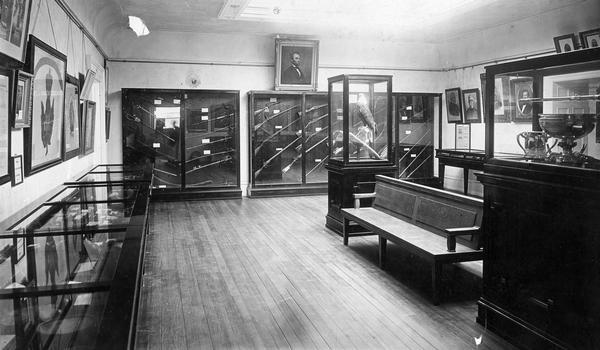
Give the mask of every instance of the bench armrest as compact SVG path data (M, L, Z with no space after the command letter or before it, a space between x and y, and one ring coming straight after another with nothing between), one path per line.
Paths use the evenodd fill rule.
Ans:
M371 193L355 193L353 194L354 198L354 208L358 209L359 207L360 209L360 199L369 198L375 198L376 194L377 193L373 192Z
M444 230L447 235L447 250L450 252L455 252L456 246L456 236L467 235L473 235L480 234L480 226L471 226L473 227L450 228Z

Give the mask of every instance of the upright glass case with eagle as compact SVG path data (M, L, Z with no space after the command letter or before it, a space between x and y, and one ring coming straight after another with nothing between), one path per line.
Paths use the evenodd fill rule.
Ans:
M395 167L392 146L392 77L380 75L340 75L329 78L328 86L329 100L329 138L330 142L329 159L326 167L328 171L328 201L327 227L341 234L342 228L340 209L353 206L353 193L373 191L375 174L394 175Z

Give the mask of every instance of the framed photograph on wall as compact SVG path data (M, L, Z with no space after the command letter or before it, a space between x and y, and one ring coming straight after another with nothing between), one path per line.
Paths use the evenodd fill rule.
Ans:
M560 53L569 52L577 49L576 43L576 39L575 34L568 34L566 35L559 36L553 38L557 54L558 53Z
M89 101L85 101L83 111L83 127L84 131L83 144L83 154L87 155L94 152L94 144L95 124L96 102L87 100Z
M31 121L32 105L33 87L32 83L33 75L20 70L15 73L16 77L14 87L14 100L13 104L14 108L13 112L12 125L13 128L23 128L30 127Z
M20 62L24 62L25 60L27 38L31 4L31 0L12 0L0 2L2 6L0 10L0 52L5 55L10 57Z
M480 93L479 88L470 89L462 90L462 99L464 110L465 123L481 123L481 106Z
M518 78L510 80L511 88L511 103L514 107L512 114L512 120L515 122L532 122L532 113L533 105L530 100L533 96L533 78Z
M275 90L301 90L316 91L317 87L317 81L319 41L315 40L305 40L283 39L277 38L275 42Z
M77 79L67 74L65 90L65 103L64 126L64 156L63 154L64 160L70 159L80 154L80 145L81 133L80 123L79 92L79 83Z
M22 157L21 155L17 155L12 157L11 166L11 182L12 186L15 186L23 182L24 173L23 170L23 162Z
M10 116L11 110L10 106L11 88L13 73L10 69L0 68L0 185L10 181L9 163L10 157Z
M582 48L590 48L599 47L600 45L600 28L595 29L582 32L579 32L580 42Z
M65 84L67 60L66 56L44 43L34 36L30 35L27 59L27 65L33 76L33 88L31 126L25 130L25 174L28 175L48 168L62 162L62 149L63 117L65 97Z
M453 88L451 89L445 89L446 104L447 116L448 123L462 123L462 117L461 94L461 88Z

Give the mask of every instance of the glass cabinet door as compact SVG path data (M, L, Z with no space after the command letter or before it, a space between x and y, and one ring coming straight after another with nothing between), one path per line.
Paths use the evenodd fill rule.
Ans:
M182 184L180 168L181 162L179 129L180 125L180 93L171 91L135 89L126 89L123 94L123 162L127 165L144 165L148 162L154 164L154 182L157 187L166 188L180 188Z
M251 122L252 144L252 174L253 183L257 185L274 184L301 184L303 179L302 163L302 156L304 151L302 145L303 132L302 123L302 94L286 94L266 93L264 94L253 94L251 99L253 124Z
M440 95L433 94L394 93L396 116L397 123L396 130L396 156L398 167L398 178L429 178L433 177L433 168L434 120L439 119Z
M239 167L239 91L217 90L177 90L123 89L123 149L124 165L129 166L150 163L154 165L154 176L153 187L161 189L204 188L220 188L225 192L230 191L240 186Z
M189 91L184 94L184 101L185 173L185 181L186 187L236 186L238 182L237 161L237 122L239 113L238 93L210 92L195 92Z
M305 178L306 183L322 183L327 182L327 172L324 166L328 157L328 129L329 127L327 118L328 108L328 99L327 95L305 94L304 128L305 138L304 142Z

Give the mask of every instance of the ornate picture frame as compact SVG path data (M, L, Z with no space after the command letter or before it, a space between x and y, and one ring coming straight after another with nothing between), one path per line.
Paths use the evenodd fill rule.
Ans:
M31 123L32 106L33 86L32 82L33 80L33 75L23 71L19 70L15 72L16 79L13 89L14 93L13 103L14 109L13 108L12 128L26 128L30 127Z
M83 151L83 155L87 155L94 152L94 140L95 130L96 102L88 100L84 102L83 111L83 121L82 126L84 131L83 136L82 143L81 147Z
M533 113L533 106L532 102L524 100L533 97L533 78L527 77L529 78L519 78L510 80L511 99L511 104L513 108L511 115L512 121L518 123L523 122L523 123L532 121Z
M468 89L462 90L462 100L464 111L464 123L481 123L482 119L481 112L481 105L480 92L478 87L473 89Z
M11 105L10 100L13 81L13 72L8 69L0 67L0 185L10 181L10 139L11 135L10 128Z
M275 41L275 90L296 90L317 91L319 45L319 40L278 39L278 37Z
M600 45L600 28L595 29L582 32L579 32L580 43L582 48L590 48L599 47Z
M27 38L31 6L32 0L14 0L4 2L4 7L0 13L0 21L2 25L0 29L0 53L9 57L22 63L25 62Z
M62 145L63 123L67 59L65 55L54 49L34 36L30 35L28 52L26 65L33 76L32 114L30 127L24 129L25 141L25 176L29 175L51 167L62 162Z
M577 40L575 34L572 33L570 34L563 35L556 37L553 38L556 50L557 53L561 53L573 51L577 49Z
M63 136L64 134L63 151L64 160L70 159L76 156L80 155L81 127L81 123L79 99L79 81L74 77L67 75L65 89L65 106Z
M463 119L462 111L461 96L461 89L457 87L457 88L446 89L445 92L446 107L447 117L448 123L462 123Z

